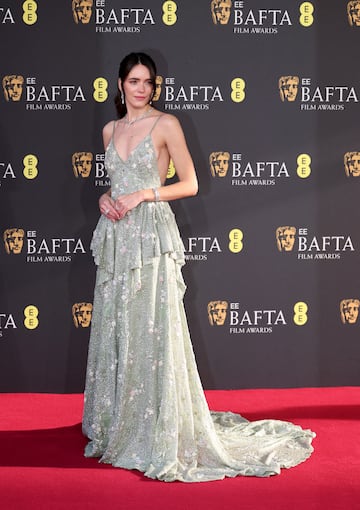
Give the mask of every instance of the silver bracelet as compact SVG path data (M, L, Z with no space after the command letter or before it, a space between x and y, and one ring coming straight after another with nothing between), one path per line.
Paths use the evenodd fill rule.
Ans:
M157 188L153 188L152 191L153 189L154 197L154 201L158 202L159 200L160 202L160 197L159 192Z

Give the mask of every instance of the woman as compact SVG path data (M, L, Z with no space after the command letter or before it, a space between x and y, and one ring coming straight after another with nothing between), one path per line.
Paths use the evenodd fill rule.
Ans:
M168 201L195 195L198 187L195 171L179 122L171 115L161 113L150 105L155 88L156 68L151 58L143 53L131 53L120 64L118 84L121 98L120 119L104 126L103 136L106 152L105 165L111 180L111 189L99 199L101 215L92 240L92 250L98 266L86 381L83 429L90 441L84 454L115 466L140 470L147 476L167 481L179 480L189 482L213 480L235 475L266 476L279 473L281 467L289 467L305 460L312 451L311 442L314 434L290 423L272 420L252 423L233 413L210 413L204 395L195 362L182 301L185 288L181 273L184 257L183 245ZM178 182L164 187L170 156L177 170Z

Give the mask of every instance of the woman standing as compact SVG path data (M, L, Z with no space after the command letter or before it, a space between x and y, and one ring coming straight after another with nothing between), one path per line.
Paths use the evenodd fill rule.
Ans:
M281 467L291 467L305 460L312 452L311 441L315 434L290 423L272 420L250 423L239 415L209 411L197 370L183 305L184 285L180 268L184 263L184 249L169 201L195 195L198 187L194 166L180 125L174 116L162 113L150 105L155 88L156 69L153 60L144 53L130 53L120 64L118 84L121 98L120 120L109 122L102 131L106 150L105 165L111 180L111 189L99 198L101 216L93 236L92 249L98 267L97 272L85 394L83 430L90 440L84 454L119 467L139 470L149 477L167 481L179 480L187 482L205 481L240 475L267 476L278 473ZM164 186L171 157L177 172L178 182Z

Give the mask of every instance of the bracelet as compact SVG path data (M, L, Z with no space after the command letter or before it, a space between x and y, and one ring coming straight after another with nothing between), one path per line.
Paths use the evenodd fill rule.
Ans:
M154 194L154 201L158 202L159 200L160 202L160 197L159 192L157 188L153 188L152 190Z

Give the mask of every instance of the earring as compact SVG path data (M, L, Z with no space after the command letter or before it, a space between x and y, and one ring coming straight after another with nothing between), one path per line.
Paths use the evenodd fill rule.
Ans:
M121 97L121 104L124 105L125 104L124 95L122 91L120 91Z

